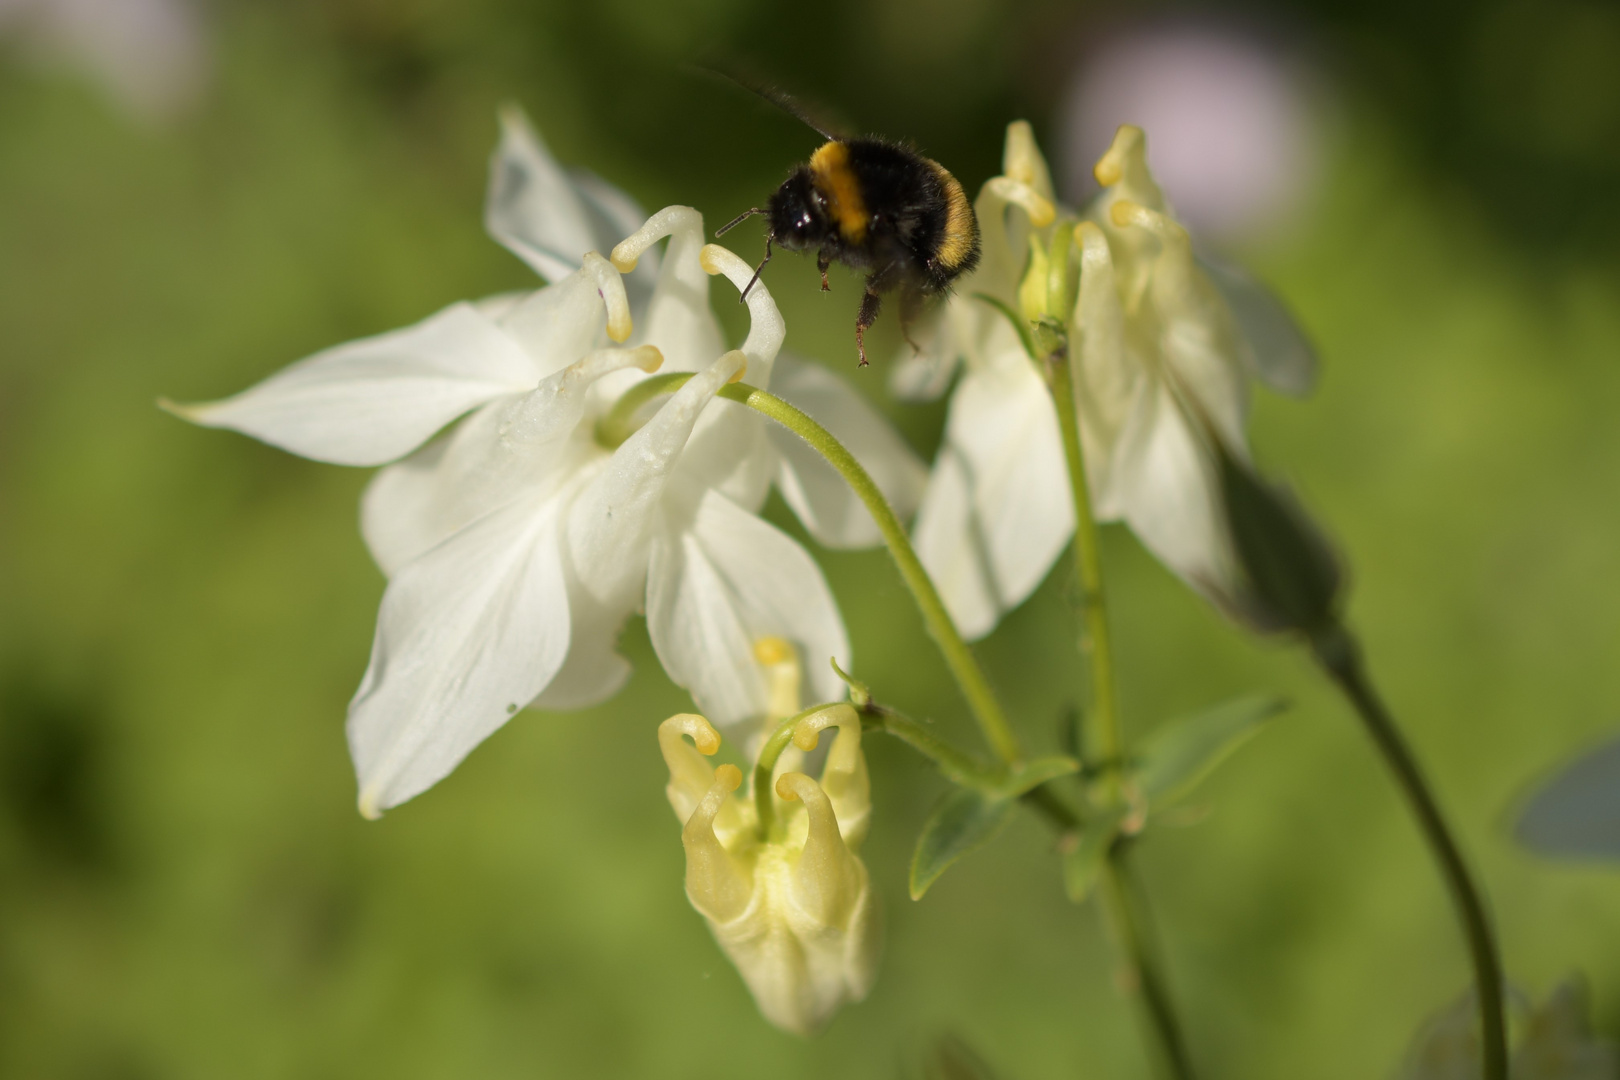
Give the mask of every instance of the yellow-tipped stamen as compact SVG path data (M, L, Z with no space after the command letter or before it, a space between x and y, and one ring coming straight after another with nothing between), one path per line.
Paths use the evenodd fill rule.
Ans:
M703 219L701 214L691 207L675 205L664 208L653 215L637 230L613 248L611 255L611 263L620 273L629 273L635 269L642 254L664 237L681 232L690 233L700 241L703 234Z
M1051 223L1056 218L1056 209L1052 201L1043 196L1029 184L1007 176L997 176L988 181L986 187L992 194L1010 204L1018 206L1025 211L1033 228L1041 228Z
M864 839L870 819L870 780L861 746L861 726L859 716L851 705L844 703L819 709L801 718L794 727L793 744L806 753L817 746L821 732L829 727L838 727L837 737L826 759L821 778L821 786L836 811L841 833L853 850Z
M739 363L734 373L727 379L727 384L734 384L742 381L747 370L748 356L741 350L732 350L722 356L722 360L735 358Z
M720 736L704 717L694 714L678 714L667 719L659 725L658 734L660 749L669 773L666 795L678 818L684 822L689 818L713 783L716 771L707 759L718 751L721 744ZM692 739L689 744L683 736Z
M611 340L621 343L629 338L633 330L633 324L622 280L618 271L596 251L585 253L582 262L582 270L594 280L606 307L607 315L607 334Z
M658 734L659 743L667 761L670 757L673 749L686 746L681 736L689 737L699 753L709 757L717 752L721 744L721 737L706 718L697 714L677 714L668 718L659 725Z
M792 740L799 749L808 752L816 748L822 731L829 727L839 727L840 734L851 733L858 746L860 727L859 718L852 706L845 704L828 705L807 714L794 725Z

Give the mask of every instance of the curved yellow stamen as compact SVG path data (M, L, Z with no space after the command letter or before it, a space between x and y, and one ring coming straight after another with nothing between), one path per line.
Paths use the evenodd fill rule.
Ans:
M620 273L629 273L635 269L642 254L664 237L682 233L700 242L703 235L703 216L691 206L672 205L652 215L641 227L614 247L611 253L611 263Z
M1022 208L1028 216L1031 226L1041 228L1051 223L1056 217L1056 206L1027 183L1008 176L996 176L987 182L986 189L1004 201Z
M633 330L633 324L623 283L619 273L608 260L595 251L585 253L582 262L582 271L594 280L607 310L607 334L611 340L621 343L629 338Z

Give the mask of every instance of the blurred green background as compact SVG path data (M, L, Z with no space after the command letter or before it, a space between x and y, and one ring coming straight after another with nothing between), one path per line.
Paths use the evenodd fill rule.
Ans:
M102 15L53 23L38 1L0 6L0 286L0 1075L41 1078L906 1076L940 1032L958 1032L1008 1078L1141 1077L1147 1070L1094 913L1064 900L1046 833L1027 817L913 904L904 890L910 844L942 784L897 744L870 744L876 810L866 858L888 909L889 947L876 991L808 1044L768 1028L682 894L682 854L653 733L657 721L688 704L660 673L638 620L623 637L637 674L622 696L586 714L521 714L442 784L375 824L359 819L342 729L383 586L355 528L363 472L322 466L158 413L154 397L218 397L323 346L416 321L452 300L532 285L530 272L481 233L480 206L499 102L521 101L562 160L597 170L651 207L686 201L718 223L762 198L815 142L803 129L684 69L693 59L743 62L874 130L913 137L973 189L997 169L1004 123L1024 115L1050 143L1069 71L1112 28L1188 12L1141 5L831 0L791 5L645 0L261 0L167 9L194 17L190 82L145 98L85 72L67 43ZM1319 392L1304 404L1260 395L1253 429L1258 458L1294 481L1354 562L1353 622L1491 893L1511 976L1536 995L1577 966L1592 976L1599 1027L1620 1029L1620 872L1543 862L1514 847L1506 828L1527 784L1619 724L1620 466L1620 17L1610 4L1326 2L1241 18L1283 41L1309 73L1320 164L1298 216L1238 249L1294 306L1325 357ZM1352 720L1294 649L1244 638L1114 529L1105 542L1132 731L1241 691L1280 690L1296 705L1203 788L1207 820L1154 834L1140 850L1196 1057L1208 1077L1355 1079L1388 1075L1420 1019L1464 991L1469 972L1446 900L1410 824ZM890 700L970 741L969 723L882 552L825 555L864 677ZM980 649L1032 744L1049 747L1078 682L1068 572L1064 567ZM770 272L796 347L885 398L882 363L857 376L847 337L858 289L846 273L824 299L805 260L778 259ZM933 452L943 408L888 405L920 453ZM884 321L879 356L899 344Z

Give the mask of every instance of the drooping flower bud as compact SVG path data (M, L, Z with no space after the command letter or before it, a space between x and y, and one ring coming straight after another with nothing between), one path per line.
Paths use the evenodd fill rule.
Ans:
M796 755L784 755L768 791L749 790L745 799L733 796L742 784L741 770L731 764L714 767L705 759L719 749L720 737L704 718L689 713L672 717L660 724L659 739L670 774L667 796L683 825L687 895L741 975L767 1020L781 1029L807 1036L820 1031L843 1004L864 999L875 977L881 934L877 903L866 868L854 852L865 833L870 811L869 780L860 744L860 720L849 705L833 705L808 713L793 726L792 743L800 751L814 750L825 727L839 729L819 782L788 767ZM757 805L760 798L771 800L771 827L762 835Z

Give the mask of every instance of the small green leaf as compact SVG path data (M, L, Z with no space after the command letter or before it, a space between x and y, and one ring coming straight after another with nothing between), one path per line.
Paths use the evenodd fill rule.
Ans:
M1133 777L1150 804L1169 802L1181 796L1208 776L1218 764L1258 731L1260 724L1285 709L1288 702L1276 696L1251 696L1228 702L1196 715L1169 723L1146 740L1137 761Z
M1099 815L1087 823L1076 848L1064 857L1063 871L1065 891L1072 902L1081 903L1089 896L1126 815L1123 810L1116 809Z
M922 830L912 861L909 885L912 899L919 900L945 870L956 861L981 847L994 837L1011 817L1015 804L1012 799L989 797L976 790L964 788L952 791L941 799Z
M1081 768L1080 762L1070 757L1052 756L1030 761L1008 776L1001 793L1009 797L1017 797L1050 780L1078 772Z

